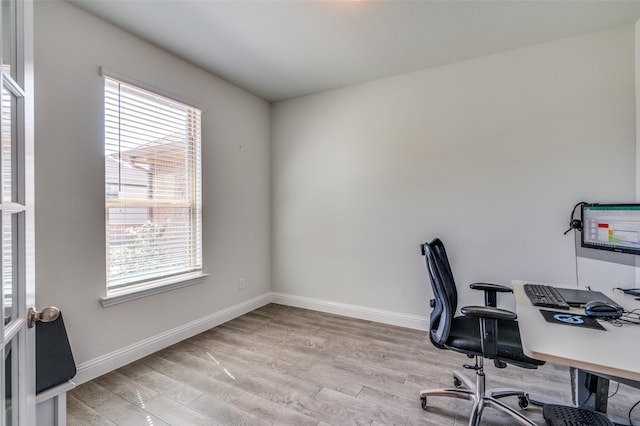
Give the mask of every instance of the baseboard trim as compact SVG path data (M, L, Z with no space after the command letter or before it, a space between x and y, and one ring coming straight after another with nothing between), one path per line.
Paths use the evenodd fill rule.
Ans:
M259 308L270 303L272 299L270 292L186 324L159 334L86 362L77 365L77 374L71 381L75 384L80 384L91 380L143 357L233 319Z
M302 308L367 320L424 331L428 330L429 322L429 318L425 316L412 315L366 307L312 298L281 293L271 292L271 302L289 306Z

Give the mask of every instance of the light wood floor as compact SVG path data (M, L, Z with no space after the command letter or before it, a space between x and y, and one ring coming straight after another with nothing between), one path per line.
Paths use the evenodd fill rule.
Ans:
M279 305L271 304L79 386L68 394L68 422L69 426L108 425L339 425L466 425L471 403L463 400L431 397L426 411L420 407L418 392L423 389L449 387L452 383L451 371L469 361L464 355L435 349L424 332ZM569 372L565 367L547 364L537 370L526 370L514 367L498 370L491 365L486 368L488 388L515 387L570 402ZM609 403L609 412L626 417L629 409L640 397L640 392L623 385ZM482 425L512 425L510 417L485 408ZM526 415L541 425L545 424L540 409L534 407L525 411ZM517 408L516 398L505 398L507 404ZM612 383L611 394L617 385Z

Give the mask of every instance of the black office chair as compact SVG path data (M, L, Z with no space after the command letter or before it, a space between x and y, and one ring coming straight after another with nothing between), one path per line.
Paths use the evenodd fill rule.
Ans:
M471 284L470 288L485 291L485 306L466 306L461 308L462 316L455 316L457 305L457 290L443 243L438 238L421 246L435 298L431 300L430 330L429 335L431 341L437 348L456 351L475 359L475 365L464 365L464 368L475 370L476 374L475 384L460 373L453 371L455 388L428 390L420 391L421 408L427 409L427 396L446 396L472 400L473 406L469 422L470 426L479 426L482 413L485 406L495 408L512 416L518 423L526 425L535 425L535 423L497 399L509 396L516 396L520 407L525 408L531 403L538 403L530 398L523 390L501 389L490 391L485 390L484 358L492 359L497 367L504 368L508 363L525 368L534 369L545 363L528 357L523 352L518 325L515 313L497 307L497 292L512 292L510 288L495 284L479 283Z

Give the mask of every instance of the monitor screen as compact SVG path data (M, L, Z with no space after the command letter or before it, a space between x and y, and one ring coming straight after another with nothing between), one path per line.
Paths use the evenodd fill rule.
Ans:
M584 204L582 208L582 247L595 249L599 249L625 253L640 254L640 204Z

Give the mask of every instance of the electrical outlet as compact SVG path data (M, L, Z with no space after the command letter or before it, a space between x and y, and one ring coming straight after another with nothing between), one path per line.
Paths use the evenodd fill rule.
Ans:
M245 288L245 280L244 278L240 278L238 282L238 290L244 290Z

